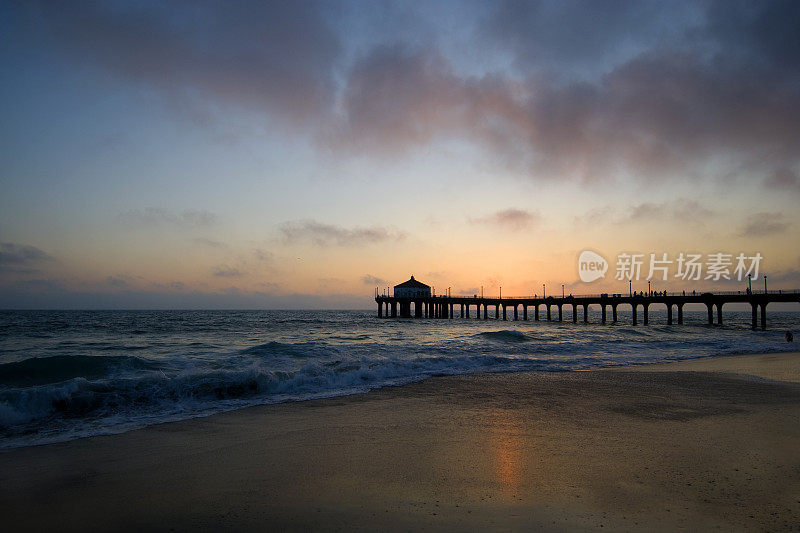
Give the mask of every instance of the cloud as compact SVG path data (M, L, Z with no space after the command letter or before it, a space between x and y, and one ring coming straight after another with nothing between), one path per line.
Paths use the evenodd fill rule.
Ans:
M43 264L54 260L54 257L38 248L33 246L8 242L0 243L0 272L5 272L24 273L28 274L38 272L39 267Z
M129 283L126 276L108 276L106 279L106 283L111 286L117 288L125 288L129 286Z
M615 211L609 206L602 206L604 207L593 208L584 214L575 216L574 219L576 225L595 226L606 224L613 220Z
M243 272L236 268L225 265L220 265L212 268L212 275L216 277L225 278L238 278L244 276Z
M261 282L257 285L262 288L262 290L272 293L279 291L281 287L280 283L272 282Z
M404 238L405 234L399 231L377 226L348 228L322 223L312 220L286 222L280 226L279 230L282 234L286 244L296 244L309 242L317 246L360 246L390 241L398 241Z
M771 273L768 275L771 287L775 287L775 283L783 283L790 288L800 286L800 269L796 268L791 268Z
M387 280L369 274L365 274L361 279L362 283L366 285L375 286L382 286L387 284L388 282Z
M131 226L173 226L187 228L199 228L212 226L217 223L217 216L212 211L193 209L185 210L178 213L165 208L155 207L148 207L141 209L134 209L124 212L119 215L120 220ZM206 239L205 245L211 241ZM205 239L196 239L197 242Z
M612 8L575 3L535 2L529 17L517 1L500 7L508 12L499 18L497 34L520 40L536 33L530 26L539 11L560 13L544 20L564 20L524 49L538 58L517 76L499 73L471 76L460 73L451 61L435 48L400 44L379 46L359 58L350 68L344 82L340 120L327 138L334 148L360 153L404 155L442 139L463 139L476 144L492 159L537 179L593 181L626 178L650 183L701 178L735 179L759 172L767 174L778 168L795 168L800 162L800 94L797 90L800 55L789 51L797 39L791 23L797 3L734 4L710 2L708 8L687 3L679 5L680 15L660 3L618 2ZM564 52L573 55L576 66L594 61L613 43L602 71L587 78L550 75L548 64L558 68ZM634 19L646 25L628 40L630 31L619 33L613 28L630 28ZM575 50L558 45L567 38ZM563 40L545 37L557 33L563 34ZM670 25L679 18L677 29Z
M332 287L340 287L346 284L346 281L340 278L334 277L326 277L322 278L318 278L317 281L320 287L324 289L328 289Z
M694 220L700 220L710 218L716 215L716 211L705 206L694 200L679 199L672 202L672 214L676 219L685 220L689 219Z
M679 198L674 200L665 202L647 202L630 206L622 217L611 220L616 224L626 224L633 221L638 222L673 220L701 222L715 216L716 212L695 200ZM586 214L589 219L596 218L599 212L593 210ZM610 212L604 213L610 216Z
M470 218L470 223L496 226L513 231L528 229L541 222L541 215L537 212L533 212L520 209L510 208L493 213L484 217Z
M788 168L778 168L764 180L765 185L771 188L783 191L791 191L800 192L800 176L794 171Z
M663 218L666 213L666 206L663 204L659 204L647 202L629 207L627 220L634 220L659 219Z
M784 214L762 212L751 215L747 220L740 231L739 235L745 237L762 237L785 232L791 225L785 221Z
M220 248L218 249L228 248L228 245L225 243L207 238L201 237L196 238L191 240L198 244L212 248Z
M351 20L323 2L200 2L150 4L89 1L73 3L43 1L27 12L38 13L39 23L19 27L48 27L50 42L78 63L93 65L122 79L147 85L175 103L200 100L202 109L224 106L268 114L304 132L340 156L396 157L429 149L436 141L466 141L492 162L537 180L630 180L651 183L696 179L743 180L750 175L776 176L770 183L794 187L798 180L780 173L800 166L800 32L795 31L800 5L792 0L679 2L631 1L594 2L509 0L475 8L473 26L481 29L468 40L476 48L498 51L497 70L466 62L445 41L420 37L442 21L423 19L424 31L398 30L378 18L382 11L352 4L360 28L389 29L377 47L352 32ZM411 19L436 12L411 6Z
M207 0L163 4L155 3L113 3L89 0L67 5L56 1L40 1L34 11L60 49L78 62L100 68L121 78L145 84L158 91L176 105L210 98L219 102L263 110L292 122L314 121L330 107L333 96L333 68L341 49L338 38L324 17L325 6L312 0L285 2L277 0L256 2L244 1L218 2Z
M259 261L268 263L274 261L274 254L267 250L258 248L253 250L253 254L255 258Z
M47 278L39 278L24 280L15 283L15 288L29 293L59 293L65 291L66 289L63 282L59 279Z
M504 0L494 3L495 8L483 30L492 42L498 43L512 52L516 64L522 71L545 70L550 74L572 77L584 77L588 74L595 75L608 69L610 65L626 60L666 39L674 39L692 20L698 10L692 3L671 2L668 9L658 2L635 0L613 0L605 2L590 2L526 0Z
M0 286L0 305L9 309L203 309L350 309L374 310L374 302L369 294L345 294L339 293L323 294L291 293L276 293L272 290L262 291L222 290L213 292L192 290L180 291L116 291L110 292L70 291L49 280L39 280L35 287L33 282L25 286L5 287Z

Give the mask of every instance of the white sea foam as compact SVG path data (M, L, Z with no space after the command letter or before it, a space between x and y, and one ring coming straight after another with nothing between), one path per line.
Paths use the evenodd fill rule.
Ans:
M601 366L647 363L720 354L792 350L783 337L783 329L797 329L800 313L787 313L772 319L779 327L767 332L752 332L740 324L718 328L699 325L673 326L658 323L658 313L652 314L654 324L645 326L467 320L378 320L369 314L356 312L188 313L161 313L51 314L14 316L14 324L0 346L0 447L18 446L121 431L150 424L193 417L251 405L353 394L389 385L399 385L433 376L483 372L548 371L581 370ZM62 324L54 335L45 335L54 320Z

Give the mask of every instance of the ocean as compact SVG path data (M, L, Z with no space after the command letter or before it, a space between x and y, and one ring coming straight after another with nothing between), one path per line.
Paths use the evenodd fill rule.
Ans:
M768 312L769 331L750 331L750 312L725 312L723 326L706 326L706 310L685 311L685 325L666 325L666 311L650 310L650 325L631 326L630 316L621 309L618 324L600 325L599 310L590 310L590 323L515 321L464 319L378 319L373 311L0 311L0 448L14 448L132 430L140 427L256 405L355 394L386 386L400 385L432 376L481 372L576 371L608 366L650 363L725 354L794 351L797 345L785 341L786 330L799 331L800 312Z

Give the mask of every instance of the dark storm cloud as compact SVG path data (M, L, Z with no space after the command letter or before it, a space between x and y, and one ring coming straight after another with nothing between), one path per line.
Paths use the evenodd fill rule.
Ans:
M279 229L283 236L284 240L287 244L294 244L309 243L319 246L328 246L332 245L345 246L359 246L389 241L396 241L401 240L406 236L402 232L379 226L347 228L335 225L321 223L313 220L287 222L281 225Z
M513 231L528 229L541 221L541 216L538 212L534 212L512 208L499 211L483 217L471 218L470 221L474 224L480 224L494 226Z
M333 94L332 66L339 53L339 41L323 17L321 6L315 1L240 1L222 2L207 0L195 2L133 3L86 1L68 3L40 1L38 11L45 26L56 39L60 48L78 60L104 69L123 78L145 83L180 101L188 97L205 96L229 103L266 108L271 112L296 121L311 119L328 108Z
M43 264L54 260L53 256L33 246L15 243L6 242L0 244L0 272L27 273L33 273L38 272L39 267Z

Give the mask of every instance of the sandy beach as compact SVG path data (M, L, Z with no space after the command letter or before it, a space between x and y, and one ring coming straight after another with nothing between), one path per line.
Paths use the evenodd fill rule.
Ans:
M199 419L161 425L123 434L0 452L0 510L5 530L385 530L578 530L589 529L636 530L798 530L800 518L800 353L708 358L669 364L583 372L490 374L444 377L349 397L250 408Z

